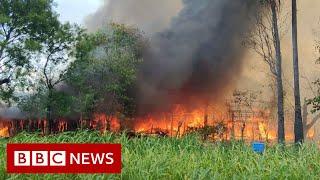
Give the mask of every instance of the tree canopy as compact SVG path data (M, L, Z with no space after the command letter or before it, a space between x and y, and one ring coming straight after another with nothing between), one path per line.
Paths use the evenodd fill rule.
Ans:
M134 109L132 100L133 96L130 93L133 89L136 78L138 65L142 62L142 50L146 43L141 33L138 29L127 27L124 25L112 23L106 28L94 34L86 34L76 47L75 61L71 65L68 74L68 84L76 91L77 103L79 105L78 112L85 112L89 109L94 109L98 112L104 113L111 116L115 115L116 112L120 112L128 114Z
M31 67L30 63L34 56L33 54L41 49L41 42L45 41L48 33L55 27L59 25L59 22L57 18L57 14L53 11L53 0L30 0L26 1L16 0L1 0L0 13L0 81L1 99L6 100L10 99L16 87L22 87L25 83L25 78Z

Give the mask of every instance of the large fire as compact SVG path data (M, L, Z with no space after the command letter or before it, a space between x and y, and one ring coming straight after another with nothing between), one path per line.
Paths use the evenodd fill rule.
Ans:
M216 108L209 108L207 107L194 109L189 111L181 105L176 105L171 112L161 113L150 115L140 118L134 118L131 129L138 133L149 134L160 133L158 132L164 133L169 136L179 137L190 132L196 131L198 132L207 134L207 136L213 140L221 139L228 140L233 138L236 139L240 139L249 141L253 140L274 141L276 138L276 130L274 123L270 122L270 112L259 112L262 110L255 110L260 113L253 112L250 116L243 118L235 118L235 115L226 110L226 108L219 108L219 112ZM290 134L287 137L288 140L292 140L294 135Z
M138 118L134 121L136 121L133 125L133 130L136 132L142 132L151 133L155 130L161 130L165 132L169 132L168 136L169 135L174 136L179 136L183 134L187 131L187 128L191 128L204 127L206 124L204 115L205 113L203 109L196 109L189 112L186 112L186 110L180 106L176 106L173 110L172 112L168 113L169 112L163 113L159 113L156 115L148 115L142 118Z
M171 112L149 114L143 117L139 117L131 119L122 119L97 113L93 115L92 120L83 120L76 123L72 123L65 119L59 119L56 123L56 131L61 132L78 129L84 127L91 129L99 130L102 134L107 131L118 132L124 130L137 134L148 135L158 135L176 137L180 137L188 133L197 132L204 135L205 139L219 140L241 139L247 141L259 140L262 141L275 141L277 137L276 128L276 121L271 119L270 112L263 110L254 110L250 113L246 112L245 116L238 111L232 112L225 109L227 108L220 108L218 111L217 108L204 107L192 109L185 108L181 105L176 105ZM13 121L7 120L0 120L0 137L9 137L22 130L40 130L44 135L47 121L38 119L37 121L31 120L17 120ZM292 129L292 123L286 123L286 140L293 140L293 133L288 129ZM308 134L308 138L313 137L314 132L312 131Z

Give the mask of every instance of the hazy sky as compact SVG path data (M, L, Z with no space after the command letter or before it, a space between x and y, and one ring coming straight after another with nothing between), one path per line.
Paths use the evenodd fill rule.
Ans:
M304 0L302 1L298 1L298 20L299 42L300 64L300 70L302 75L313 81L318 74L318 66L315 65L315 60L318 56L315 51L314 47L316 39L320 39L320 35L316 36L314 33L314 29L320 29L319 19L320 15L318 8L320 5L320 1L312 0ZM84 18L90 14L95 13L103 4L105 0L54 0L58 5L56 10L60 15L60 21L68 21L84 25ZM249 53L248 58L248 65L243 71L244 81L239 80L238 82L248 88L248 84L242 82L248 82L256 81L265 83L265 79L267 79L268 66L254 53ZM283 38L282 46L283 50L284 72L286 83L292 90L292 79L292 54L291 41L290 16L289 16L286 24L288 27L288 31ZM144 26L152 24L155 21L150 16L142 17L143 21L142 22L138 21L132 17L127 16L128 13L123 13L123 11L127 11L128 7L124 6L125 7L116 7L119 9L113 9L115 16L112 16L113 19L120 19L124 23L134 23L145 31ZM309 91L309 84L304 81L301 84L302 93L304 94L303 97L308 97ZM289 13L291 5L289 1L285 1L286 5L285 4L284 14ZM172 0L173 6L180 0ZM149 0L152 1L164 1L162 0ZM256 84L257 83L253 83L255 88ZM120 18L115 18L120 15ZM136 14L142 14L140 12ZM249 81L248 78L252 79ZM103 13L108 15L108 13ZM125 2L126 0L121 1Z
M84 18L88 15L95 12L103 2L103 0L54 0L57 4L56 10L60 15L60 20L64 22L66 21L70 21L72 23L84 24Z

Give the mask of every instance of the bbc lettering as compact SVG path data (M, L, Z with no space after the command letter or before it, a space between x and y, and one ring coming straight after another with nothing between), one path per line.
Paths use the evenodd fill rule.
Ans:
M66 151L15 151L14 154L14 166L66 166Z
M87 173L91 174L96 173L109 173L116 174L121 173L121 144L7 144L7 173L33 173L37 174L42 173L61 173L66 174L73 173Z
M76 155L72 153L70 155L70 164L78 164L87 165L92 164L94 165L101 164L99 165L104 164L111 165L114 163L113 154L114 153L100 153L96 154L90 153L77 153Z
M66 151L15 151L14 154L14 166L66 166ZM93 164L102 164L104 163L110 165L114 164L113 153L103 153L99 154L87 153L76 153L78 154L71 153L70 156L70 164L79 164L88 165L92 163Z

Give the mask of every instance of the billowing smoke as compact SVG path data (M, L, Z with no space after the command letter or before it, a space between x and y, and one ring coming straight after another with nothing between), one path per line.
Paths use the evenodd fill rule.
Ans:
M242 35L247 31L253 28L249 24L249 16L252 15L257 8L255 0L183 0L184 6L178 16L173 19L169 28L162 32L155 35L151 40L151 48L145 58L145 63L142 69L140 84L140 90L142 99L143 109L157 107L170 107L170 105L175 103L193 105L199 100L210 101L217 99L241 71L242 67L244 50L241 44Z
M120 23L124 23L135 24L140 29L154 32L153 28L158 25L163 27L164 17L171 17L170 24L162 32L154 33L151 39L150 48L145 52L144 63L141 68L139 74L139 103L140 109L149 112L155 109L169 108L173 104L185 104L189 105L194 104L199 100L208 102L217 99L241 72L243 61L244 48L241 45L241 39L243 34L252 29L249 24L249 16L253 15L257 8L257 0L183 0L182 8L176 16L172 17L168 14L168 10L172 5L171 14L177 9L177 0L109 0L97 13L89 18L88 25L91 26L98 23L100 27L106 24L100 18L109 17L105 21L118 19Z
M109 23L110 21L114 21L120 23L136 26L141 29L149 35L150 34L161 31L168 26L171 19L174 16L179 12L182 7L182 3L181 0L104 0L104 5L95 13L86 18L86 24L90 31L95 31Z

